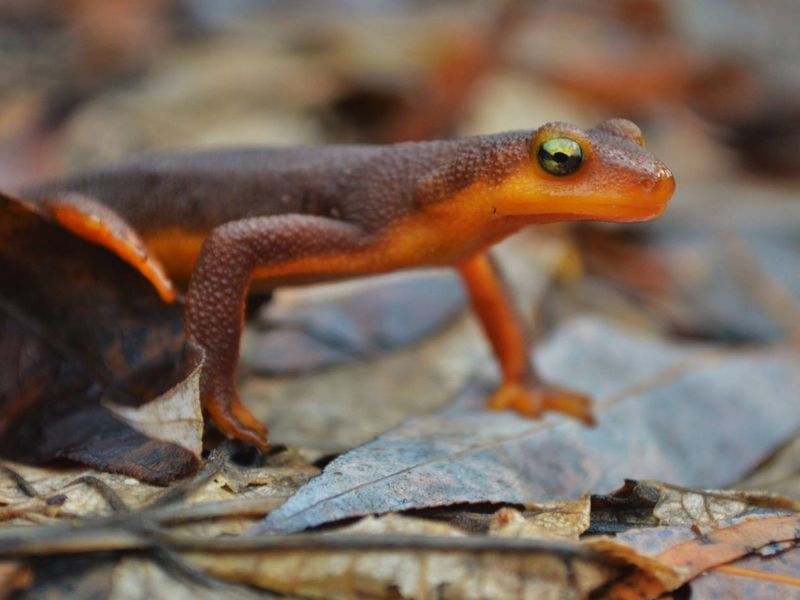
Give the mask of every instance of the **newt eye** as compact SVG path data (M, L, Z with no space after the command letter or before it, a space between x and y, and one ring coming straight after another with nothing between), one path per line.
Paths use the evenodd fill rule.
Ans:
M583 161L583 152L581 146L575 141L569 138L563 137L559 138L554 138L543 142L538 149L537 158L540 165L548 172L554 175L567 175L576 171L581 165Z

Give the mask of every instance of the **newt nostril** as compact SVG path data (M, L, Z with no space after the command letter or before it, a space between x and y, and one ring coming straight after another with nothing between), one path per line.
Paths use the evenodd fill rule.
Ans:
M644 191L649 193L662 192L667 195L671 195L675 185L673 176L670 170L665 167L661 167L653 176L644 177L639 180L639 184Z

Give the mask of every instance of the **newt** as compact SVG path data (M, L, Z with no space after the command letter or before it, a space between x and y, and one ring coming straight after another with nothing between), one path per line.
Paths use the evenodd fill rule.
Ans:
M488 255L488 247L530 224L586 220L633 223L661 216L674 190L673 174L645 148L642 132L631 122L615 118L586 131L559 121L533 129L449 140L377 145L337 145L314 147L236 149L153 156L32 186L20 194L74 233L111 249L144 274L167 303L176 301L185 289L185 331L206 353L199 386L202 405L223 433L267 450L267 429L240 400L235 377L248 292L427 266L454 266L459 272L501 368L502 382L487 402L490 409L510 409L535 418L550 409L592 423L590 400L584 395L545 383L532 366L521 322Z

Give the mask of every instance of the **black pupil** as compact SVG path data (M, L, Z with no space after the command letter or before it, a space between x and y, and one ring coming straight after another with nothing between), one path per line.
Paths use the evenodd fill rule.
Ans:
M575 172L580 166L582 162L583 156L581 147L574 141L568 138L556 138L545 141L539 146L537 158L539 163L544 170L554 175L569 175Z

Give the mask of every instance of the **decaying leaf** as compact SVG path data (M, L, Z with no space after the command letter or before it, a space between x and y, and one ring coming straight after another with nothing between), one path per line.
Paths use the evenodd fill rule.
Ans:
M695 491L666 484L651 484L656 486L661 495L652 512L660 524L665 526L678 525L713 526L723 521L749 514L766 511L785 510L800 510L800 503L775 495L757 492L710 490Z
M714 549L712 541L703 539L706 534L753 520L764 520L771 523L786 516L796 516L797 502L766 493L723 490L691 490L653 481L641 482L629 481L612 495L593 498L592 531L617 531L616 542L629 544L639 553L660 559L686 542L700 542L695 549L700 561L705 560L705 549ZM657 578L659 582L652 594L658 595L658 589L670 590L690 581L691 598L750 598L773 597L776 585L784 588L776 597L791 597L793 581L788 566L793 564L794 542L767 545L758 550L763 530L756 528L741 534L741 542L748 548L746 553L758 551L756 555L721 563L697 579L674 563L664 560L665 564L673 566L680 575L678 579ZM635 579L652 579L639 572ZM596 543L604 544L601 537ZM712 595L723 590L722 595Z
M133 429L150 438L178 445L199 457L202 451L203 417L199 401L199 378L202 364L198 364L188 377L166 393L138 407L133 407L108 403L104 404L108 410Z
M562 330L539 354L541 369L550 379L594 395L600 424L592 430L553 415L541 421L530 421L508 413L485 412L482 394L474 394L440 415L410 419L396 429L328 464L323 474L303 488L260 526L260 531L290 532L349 517L458 503L483 502L529 503L612 489L627 477L657 478L688 486L720 485L737 479L760 461L800 425L800 407L794 400L800 391L797 353L787 350L740 353L714 352L637 337L600 322L578 321Z
M71 519L82 516L111 514L119 510L139 509L160 492L160 488L140 482L128 476L77 468L64 468L57 470L7 463L0 473L0 520L17 524L30 523L44 523L60 519Z
M577 499L527 506L524 515L518 511L508 508L502 508L494 514L489 527L490 534L501 537L550 537L577 540L588 528L590 524L590 513L591 505L589 496L585 495Z
M319 473L318 469L307 462L295 452L289 451L270 456L259 466L241 466L228 459L221 466L207 481L193 489L186 502L198 508L198 515L205 505L215 518L211 519L184 518L179 513L172 527L179 532L207 535L238 535L244 533L261 517L280 505L311 478ZM214 512L213 506L220 507Z
M777 554L765 557L758 553L726 565L712 569L691 582L690 587L692 600L747 600L755 598L779 598L783 600L797 600L800 596L800 549L795 548Z
M452 550L445 552L402 551L382 552L371 551L285 552L277 556L270 553L242 553L226 556L192 553L182 555L190 564L222 579L244 582L271 590L314 598L449 598L474 599L515 597L546 598L550 597L581 598L619 572L618 564L605 561L599 555L594 559L570 557L567 548L577 551L583 546L575 544L570 546L559 546L565 553L524 551L501 554ZM436 538L465 537L464 533L448 524L395 515L368 517L351 526L338 530L337 534L369 534L379 538L386 535L431 536ZM525 537L532 532L506 527L505 537Z
M230 536L238 531L199 526L203 520L231 517L238 512L266 508L266 504L248 506L242 501L232 501L227 512L224 505L151 503L146 510L117 515L112 519L74 519L70 524L10 528L0 533L0 553L13 557L62 555L47 563L33 558L37 572L44 569L55 586L78 585L130 593L126 580L145 586L161 582L165 589L193 588L200 596L219 586L218 579L265 588L275 592L315 598L483 598L488 597L651 598L691 581L705 570L714 568L716 577L754 577L762 584L792 584L792 575L781 573L794 564L789 555L797 541L798 513L765 509L762 497L749 502L738 517L702 527L695 524L634 528L614 538L591 536L579 542L573 537L587 525L588 498L517 510L507 506L495 512L485 533L471 534L447 521L392 514L366 519L322 533L295 535ZM132 572L102 559L91 561L86 554L100 550L139 551L129 562ZM784 557L764 574L750 559L729 564L756 551L765 562L776 556ZM729 492L683 490L699 496L721 496ZM146 552L156 552L161 568L148 561ZM191 577L180 586L173 576ZM181 526L194 520L199 525L193 529ZM647 483L657 489L664 484Z
M603 597L612 600L654 599L669 591L674 590L707 570L729 563L753 553L766 546L789 543L796 544L800 539L800 515L796 514L740 519L733 523L723 524L713 528L702 528L672 527L633 532L620 536L626 542L640 549L644 542L651 548L664 548L653 555L659 562L674 569L678 578L659 576L640 570L616 583L607 590Z
M771 493L727 490L694 490L654 481L629 481L609 495L597 495L592 497L592 533L617 533L643 526L651 527L684 525L693 526L705 526L747 515L784 510L788 511L800 509L799 502Z
M171 600L190 597L194 600L216 600L220 598L235 600L270 600L273 596L267 596L255 590L231 586L218 581L198 581L189 574L181 572L174 567L170 569L160 561L136 557L124 557L113 567L111 588L106 597L110 600Z
M5 195L0 200L0 345L0 452L8 458L38 462L64 457L104 470L128 474L146 481L166 483L189 474L199 467L198 403L196 379L201 356L183 343L181 306L163 304L150 284L118 257L100 247L73 236L25 204ZM142 407L146 402L160 396L156 405Z

